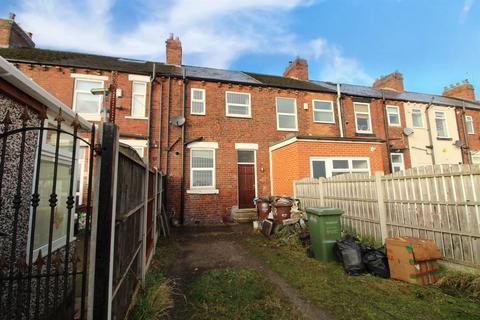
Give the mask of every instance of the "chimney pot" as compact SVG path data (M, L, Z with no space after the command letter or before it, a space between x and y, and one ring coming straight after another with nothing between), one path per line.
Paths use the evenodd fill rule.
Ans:
M28 38L32 38L33 34L32 32L27 32L27 35L30 37Z
M9 15L9 19L11 20L15 20L16 14L14 12L10 12Z

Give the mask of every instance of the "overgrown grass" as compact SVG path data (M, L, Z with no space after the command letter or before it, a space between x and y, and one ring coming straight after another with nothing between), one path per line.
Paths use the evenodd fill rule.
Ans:
M450 271L445 273L445 274L436 284L442 291L448 294L467 299L480 304L480 275L460 272L456 271Z
M170 243L165 240L159 240L157 246L155 255L152 259L151 265L149 271L146 276L145 282L145 286L141 288L135 304L129 315L129 320L153 320L162 319L166 316L173 305L172 291L173 282L166 278L165 272L167 267L175 257L175 252Z
M366 275L355 277L346 275L341 266L334 263L323 263L307 257L304 250L297 247L281 245L276 241L267 242L266 238L254 236L244 239L243 243L250 253L261 259L274 271L299 290L303 298L323 310L334 319L476 319L480 319L480 304L471 302L461 298L447 295L435 286L416 286L399 281Z
M273 287L267 280L263 279L259 273L245 268L228 269L208 271L202 274L191 283L186 292L188 304L187 311L187 319L198 320L225 319L300 319L291 306Z

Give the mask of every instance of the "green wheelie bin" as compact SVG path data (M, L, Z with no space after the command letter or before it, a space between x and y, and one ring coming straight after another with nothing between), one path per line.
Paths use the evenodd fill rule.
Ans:
M320 207L322 208L307 208L308 221L308 225L310 233L311 244L312 244L314 255L317 260L328 262L336 260L333 254L333 247L336 241L341 239L341 226L340 217L343 213L343 210L334 208Z

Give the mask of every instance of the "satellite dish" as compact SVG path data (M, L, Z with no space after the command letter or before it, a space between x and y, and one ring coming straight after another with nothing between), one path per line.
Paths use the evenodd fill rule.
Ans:
M171 118L170 123L178 127L180 127L184 125L185 123L185 118L182 116L175 116Z
M409 136L413 134L414 132L414 130L410 128L407 127L403 129L403 133L405 136Z
M461 140L456 140L454 143L455 146L459 148L461 148L465 145L464 144Z

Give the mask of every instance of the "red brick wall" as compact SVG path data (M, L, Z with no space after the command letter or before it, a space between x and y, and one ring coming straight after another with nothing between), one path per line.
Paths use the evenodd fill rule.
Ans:
M293 195L293 181L311 176L310 161L310 157L368 157L370 160L371 175L378 171L385 171L384 160L386 152L385 144L373 143L337 142L312 141L297 141L291 145L272 151L272 163L273 186L275 194L280 194ZM289 171L285 174L285 163L288 163Z
M471 116L473 120L474 134L467 134L468 144L471 152L475 152L480 151L480 110L466 109L465 116ZM465 125L463 118L463 108L457 108L456 111L457 124L459 132L459 139L465 143ZM464 149L462 153L463 162L468 164L468 150Z
M6 19L0 19L0 46L3 47L9 47L10 32L11 26L11 21Z

